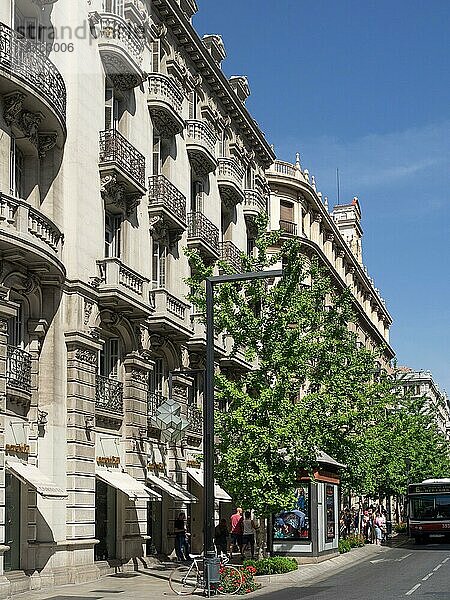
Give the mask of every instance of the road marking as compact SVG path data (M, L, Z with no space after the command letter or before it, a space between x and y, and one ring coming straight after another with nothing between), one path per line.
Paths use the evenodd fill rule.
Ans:
M409 557L412 556L412 552L408 554L403 556L399 558L382 558L376 559L369 561L373 564L379 563L382 562L400 562Z
M422 577L422 581L426 581L427 580L433 575L433 572L431 572L428 574L423 578Z
M394 559L398 562L400 562L406 558L413 555L411 554L413 553L410 553L400 558L396 559Z
M405 595L411 595L421 586L420 582L419 584L417 584L407 592L406 593Z
M450 560L450 557L445 558L442 562L442 564L444 564L448 561Z
M438 564L433 570L435 572L439 570L442 566L442 564Z

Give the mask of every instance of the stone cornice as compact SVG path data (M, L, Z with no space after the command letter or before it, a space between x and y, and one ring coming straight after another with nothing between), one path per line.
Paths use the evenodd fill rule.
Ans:
M217 95L243 136L258 155L263 165L267 168L272 164L275 158L275 153L243 103L240 101L220 67L214 60L191 24L186 17L178 4L173 0L154 0L153 5L158 11L162 20L177 38L179 43L189 55L198 70Z

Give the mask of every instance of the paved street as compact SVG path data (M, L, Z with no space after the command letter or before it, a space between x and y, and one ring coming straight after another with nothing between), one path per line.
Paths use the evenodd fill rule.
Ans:
M426 546L407 545L394 548L366 546L317 565L303 565L296 572L283 575L260 578L264 587L248 597L260 600L326 600L396 600L400 598L450 600L450 545L434 544ZM176 597L168 588L167 580L171 565L162 565L152 569L140 569L138 573L117 574L89 584L74 586L66 586L19 596L19 600L113 600L162 600Z

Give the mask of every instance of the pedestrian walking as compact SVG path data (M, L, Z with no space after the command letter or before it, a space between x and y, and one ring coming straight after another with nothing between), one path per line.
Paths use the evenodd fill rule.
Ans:
M230 557L232 557L233 549L237 549L243 557L242 548L243 524L242 508L236 508L236 512L232 515L230 520L231 524L231 532L230 553Z
M251 517L251 511L245 511L243 522L242 554L245 556L245 552L250 546L251 558L254 559L255 541L256 527L254 521Z
M214 542L217 550L218 555L224 554L226 556L227 552L229 532L226 519L222 518L219 523L215 528Z
M184 512L180 512L178 516L174 522L175 544L175 550L177 557L178 561L191 560L190 553L188 538L188 534L186 528L186 516Z

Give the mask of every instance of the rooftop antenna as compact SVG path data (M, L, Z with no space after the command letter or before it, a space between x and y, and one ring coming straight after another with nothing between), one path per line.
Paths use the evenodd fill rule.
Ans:
M339 168L336 168L336 175L337 193L337 203L339 206L340 202L340 181L339 172Z

